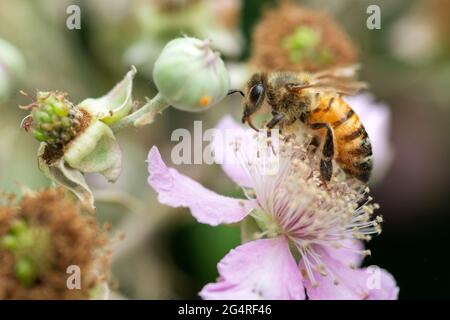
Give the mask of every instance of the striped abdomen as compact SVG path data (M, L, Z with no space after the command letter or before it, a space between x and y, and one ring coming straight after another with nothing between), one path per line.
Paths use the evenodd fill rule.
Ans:
M334 136L334 147L335 153L334 158L344 171L354 177L364 182L368 181L373 166L372 149L368 135L358 116L348 104L338 95L333 97L326 97L321 100L318 107L311 112L308 119L310 123L327 123L332 128Z

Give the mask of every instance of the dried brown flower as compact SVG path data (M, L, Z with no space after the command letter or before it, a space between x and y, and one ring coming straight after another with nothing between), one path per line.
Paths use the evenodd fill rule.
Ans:
M268 71L277 70L288 70L295 71L299 70L314 71L331 67L347 65L355 63L358 56L357 50L348 36L336 22L327 14L306 9L289 1L282 1L278 8L265 12L262 20L256 27L253 35L251 64L259 69Z
M107 269L109 262L109 257L104 248L108 240L107 236L98 226L93 216L85 213L82 207L75 202L66 198L63 189L48 189L39 192L25 195L20 202L10 199L0 205L0 299L87 299L107 276L103 271ZM20 247L15 246L7 247L5 239L16 231L18 225L27 233L32 235L32 241ZM18 273L18 263L24 259L29 259L37 271L36 276L25 283ZM67 286L68 277L67 268L72 265L77 265L81 271L81 288L69 290Z

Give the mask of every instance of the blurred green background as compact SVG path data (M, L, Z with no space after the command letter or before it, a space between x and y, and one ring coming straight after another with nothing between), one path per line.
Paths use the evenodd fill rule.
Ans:
M394 149L393 161L384 177L372 187L373 196L381 206L380 212L385 220L383 233L367 245L374 254L364 264L377 264L392 272L400 287L400 298L450 298L449 250L450 240L449 166L450 144L450 0L400 0L372 1L350 0L328 1L297 1L310 8L328 12L342 25L359 48L363 67L361 78L369 83L371 92L391 108L391 138ZM165 1L87 0L83 1L49 0L0 0L0 38L11 43L24 54L26 68L23 76L12 80L11 93L0 102L0 189L17 192L23 184L35 189L50 183L37 168L36 157L37 143L18 126L26 114L18 108L18 104L28 104L27 99L19 94L19 89L29 92L56 89L68 92L70 101L78 102L87 97L101 96L120 80L129 67L130 61L136 61L138 69L134 98L142 101L156 92L150 78L152 62L167 39L185 33L200 36L210 36L205 31L216 31L224 58L232 67L244 62L251 54L251 35L263 12L278 4L276 0L209 1L210 8L193 8L194 14L175 19L179 24L153 14L149 8ZM223 115L232 113L237 120L241 112L239 97L231 97L213 109L201 114L184 113L170 108L151 125L139 130L131 129L118 135L124 154L124 170L117 184L109 185L96 175L88 178L97 194L99 221L113 221L115 230L125 230L127 238L117 246L112 273L119 284L116 297L148 299L163 298L196 298L200 288L217 277L216 263L232 248L240 243L240 232L237 226L210 227L196 223L185 209L172 209L159 204L154 193L147 184L146 157L151 146L157 145L170 166L170 150L177 143L169 141L172 131L178 128L192 129L194 120L203 120L203 128L213 127ZM243 194L228 179L218 165L189 165L176 168L219 193L238 196ZM380 5L382 22L380 31L366 29L367 7L371 4ZM81 7L81 30L70 30L66 27L67 7L73 3ZM200 19L195 13L205 9L207 19ZM213 25L214 20L220 20L220 26Z

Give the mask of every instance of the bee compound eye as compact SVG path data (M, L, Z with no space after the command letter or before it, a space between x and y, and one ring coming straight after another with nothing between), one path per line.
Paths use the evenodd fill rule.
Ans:
M264 92L264 88L262 83L258 83L251 88L250 93L250 100L253 104L257 104L259 100L262 96Z

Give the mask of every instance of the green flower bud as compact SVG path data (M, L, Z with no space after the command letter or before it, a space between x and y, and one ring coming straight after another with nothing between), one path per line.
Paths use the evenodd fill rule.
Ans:
M218 52L212 51L209 41L203 41L195 38L185 37L170 41L165 47L154 65L153 76L154 82L163 98L174 107L186 111L201 111L217 103L226 96L229 89L230 83L228 72Z

